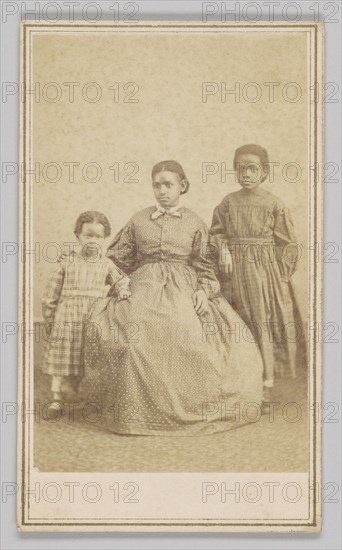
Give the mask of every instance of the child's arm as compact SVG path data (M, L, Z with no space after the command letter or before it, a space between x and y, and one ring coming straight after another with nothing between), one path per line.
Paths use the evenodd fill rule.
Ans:
M42 304L42 311L45 323L49 324L54 322L55 314L62 290L64 281L65 270L63 265L59 265L57 269L53 272L46 288L46 290L41 302Z
M275 211L274 239L276 259L278 264L282 280L287 283L296 269L299 256L298 253L298 244L289 210L285 207L282 206Z
M213 242L216 249L216 263L218 264L220 272L228 274L232 272L232 259L230 251L229 252L226 222L226 211L227 207L224 202L215 208L213 215L212 223L210 231L211 241Z
M225 214L224 209L225 211L224 205L221 203L214 209L211 227L210 232L211 235L215 235L219 237L220 238L226 239L226 233Z
M204 291L208 299L212 299L220 294L220 285L216 277L212 259L212 248L209 239L209 233L204 223L201 228L196 231L193 242L192 251L192 265L196 271L197 275L198 289Z

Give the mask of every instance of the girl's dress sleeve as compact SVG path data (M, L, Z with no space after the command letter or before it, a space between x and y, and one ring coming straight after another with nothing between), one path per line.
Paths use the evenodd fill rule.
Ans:
M54 321L56 309L60 298L63 287L65 272L65 265L59 265L57 269L53 272L49 281L44 295L42 299L42 310L43 316L45 323L53 323Z
M298 245L294 230L293 223L288 209L282 206L275 211L274 239L275 243L276 257L282 280L287 283L294 272L295 272L299 256L298 251Z
M212 236L216 236L223 239L226 239L226 232L225 217L224 208L222 204L222 203L219 205L214 209L210 233Z
M131 220L114 238L107 251L107 257L111 259L116 265L126 273L130 273L134 270L136 265L137 251L136 241L135 239L133 222Z
M221 254L223 260L225 253L229 254L228 240L226 222L226 211L227 207L222 203L214 209L211 227L210 232L210 240L213 245L213 249L215 252L215 263L218 263Z
M193 242L192 259L192 265L196 271L197 274L198 290L204 290L210 300L220 294L220 285L216 277L213 264L212 251L212 247L209 238L209 233L206 227L204 225L196 231Z

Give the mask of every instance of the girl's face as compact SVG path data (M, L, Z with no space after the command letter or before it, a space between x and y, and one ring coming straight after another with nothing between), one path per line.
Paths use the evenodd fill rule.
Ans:
M253 190L257 188L262 182L265 178L267 174L266 167L262 166L261 158L257 155L249 154L242 154L237 157L236 166L237 177L240 184L244 189Z
M82 229L77 238L81 246L81 253L84 257L95 258L99 259L102 255L102 250L104 243L105 238L104 233L104 228L102 224L98 223L85 223L82 225Z
M154 176L152 183L154 194L156 199L163 208L168 208L174 206L178 204L181 192L185 190L186 184L185 180L181 180L178 174L168 171L161 171Z

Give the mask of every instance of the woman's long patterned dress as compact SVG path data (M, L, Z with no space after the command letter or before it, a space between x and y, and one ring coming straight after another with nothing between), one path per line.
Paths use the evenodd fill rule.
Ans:
M262 395L262 358L249 330L233 309L220 294L220 288L207 253L208 230L202 220L190 210L183 208L174 214L156 213L156 207L149 207L135 214L113 241L107 254L121 270L131 274L131 298L118 302L114 297L97 301L89 319L94 333L85 343L86 372L83 389L88 398L93 400L98 419L109 429L120 434L187 435L216 432L229 429L259 418ZM199 317L195 311L191 296L199 289L203 289L209 299L209 312Z

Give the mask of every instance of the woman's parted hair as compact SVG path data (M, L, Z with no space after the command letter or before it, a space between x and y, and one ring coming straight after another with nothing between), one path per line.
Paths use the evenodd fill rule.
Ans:
M153 166L152 171L152 178L157 174L163 171L168 171L177 174L180 178L180 179L185 181L186 185L185 189L180 193L184 195L188 191L190 184L180 163L174 160L167 160L159 162Z
M236 149L234 157L234 170L236 170L237 160L240 155L247 154L251 154L259 157L263 168L267 174L262 180L263 182L269 174L270 169L269 162L269 156L266 149L259 145L255 144L246 144Z
M83 224L88 223L96 223L101 224L104 228L104 236L107 237L111 234L111 227L109 222L106 216L102 213L98 211L87 211L82 213L81 213L77 219L75 226L74 233L77 237L82 231Z

